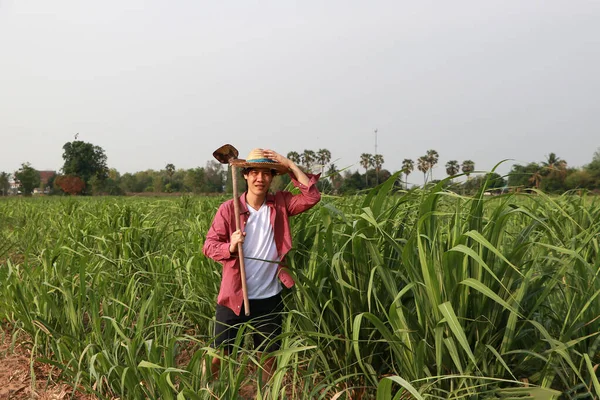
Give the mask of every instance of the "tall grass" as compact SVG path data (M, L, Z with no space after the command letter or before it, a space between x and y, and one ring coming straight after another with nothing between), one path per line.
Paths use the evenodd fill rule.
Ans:
M267 388L256 388L259 398L492 398L530 396L542 398L590 398L600 396L597 368L600 363L600 260L598 242L600 235L600 204L585 197L510 194L486 199L482 190L472 198L445 192L441 185L408 192L394 192L392 178L365 195L347 198L326 197L318 207L293 219L294 249L288 258L290 270L297 278L296 288L285 292L286 308L281 350L276 353L279 368ZM240 388L259 378L262 355L244 347L241 334L235 352L224 359L222 381L209 384L201 372L203 363L220 354L210 348L215 301L220 281L220 267L200 254L203 240L221 198L184 197L177 199L98 198L12 199L0 203L0 317L32 335L34 355L57 368L66 380L104 398L237 398Z

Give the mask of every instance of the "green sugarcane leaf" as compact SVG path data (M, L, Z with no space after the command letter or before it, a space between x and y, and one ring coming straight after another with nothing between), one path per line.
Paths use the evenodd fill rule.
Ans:
M377 390L377 400L385 400L392 399L392 383L396 383L408 391L415 399L420 400L425 400L416 389L408 382L404 379L398 376L394 375L394 376L385 377L378 383Z
M472 278L469 278L462 281L461 283L470 287L480 292L502 306L513 313L522 318L523 316L515 309L511 306L485 285L479 281Z
M455 336L459 343L463 349L467 354L475 367L476 365L476 359L469 346L465 333L456 316L453 308L450 302L446 302L438 306L440 310L444 317L446 322Z

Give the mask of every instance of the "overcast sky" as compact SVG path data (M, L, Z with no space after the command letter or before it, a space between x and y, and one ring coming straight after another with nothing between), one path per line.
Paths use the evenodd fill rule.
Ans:
M600 143L600 1L281 1L129 1L0 0L0 171L13 172L26 160L39 170L62 168L62 146L79 132L79 139L104 148L110 166L122 173L164 168L167 162L184 169L205 165L219 145L232 143L244 158L253 147L268 147L280 152L329 149L337 166L357 169L361 152L375 153L375 128L377 133L377 152L384 156L386 169L397 171L404 158L416 159L430 149L438 150L441 159L434 175L442 178L447 160L474 160L478 170L488 170L505 158L519 162L540 161L552 151L573 166L588 164ZM500 170L508 172L512 161Z

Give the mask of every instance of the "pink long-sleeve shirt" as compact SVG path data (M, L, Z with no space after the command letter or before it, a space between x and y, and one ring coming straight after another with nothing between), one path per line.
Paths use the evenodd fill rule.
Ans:
M235 214L233 200L229 200L220 205L209 230L202 250L206 256L222 264L223 268L221 285L217 303L231 309L236 315L240 314L243 298L238 258L236 254L232 255L229 251L231 234L236 230ZM292 241L289 223L289 217L304 212L318 203L321 197L316 185L320 175L307 174L309 181L308 185L303 185L292 176L292 181L295 187L299 188L301 193L296 195L286 191L280 191L274 194L268 194L266 198L266 204L270 209L270 221L274 230L274 237L278 255L278 260L281 262L292 247ZM246 200L246 192L240 196L240 227L243 232L249 216ZM290 274L279 263L277 274L282 283L288 288L294 286L294 281Z

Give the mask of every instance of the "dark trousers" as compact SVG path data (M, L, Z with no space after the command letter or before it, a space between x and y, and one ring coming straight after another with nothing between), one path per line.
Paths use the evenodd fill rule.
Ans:
M264 299L251 299L250 304L251 316L246 316L243 304L239 316L227 307L217 304L216 311L215 337L214 342L214 347L224 346L224 349L230 352L241 325L249 322L248 331L252 333L255 350L271 352L278 350L281 345L276 341L271 340L282 333L282 318L283 304L281 294L278 294L272 297Z

